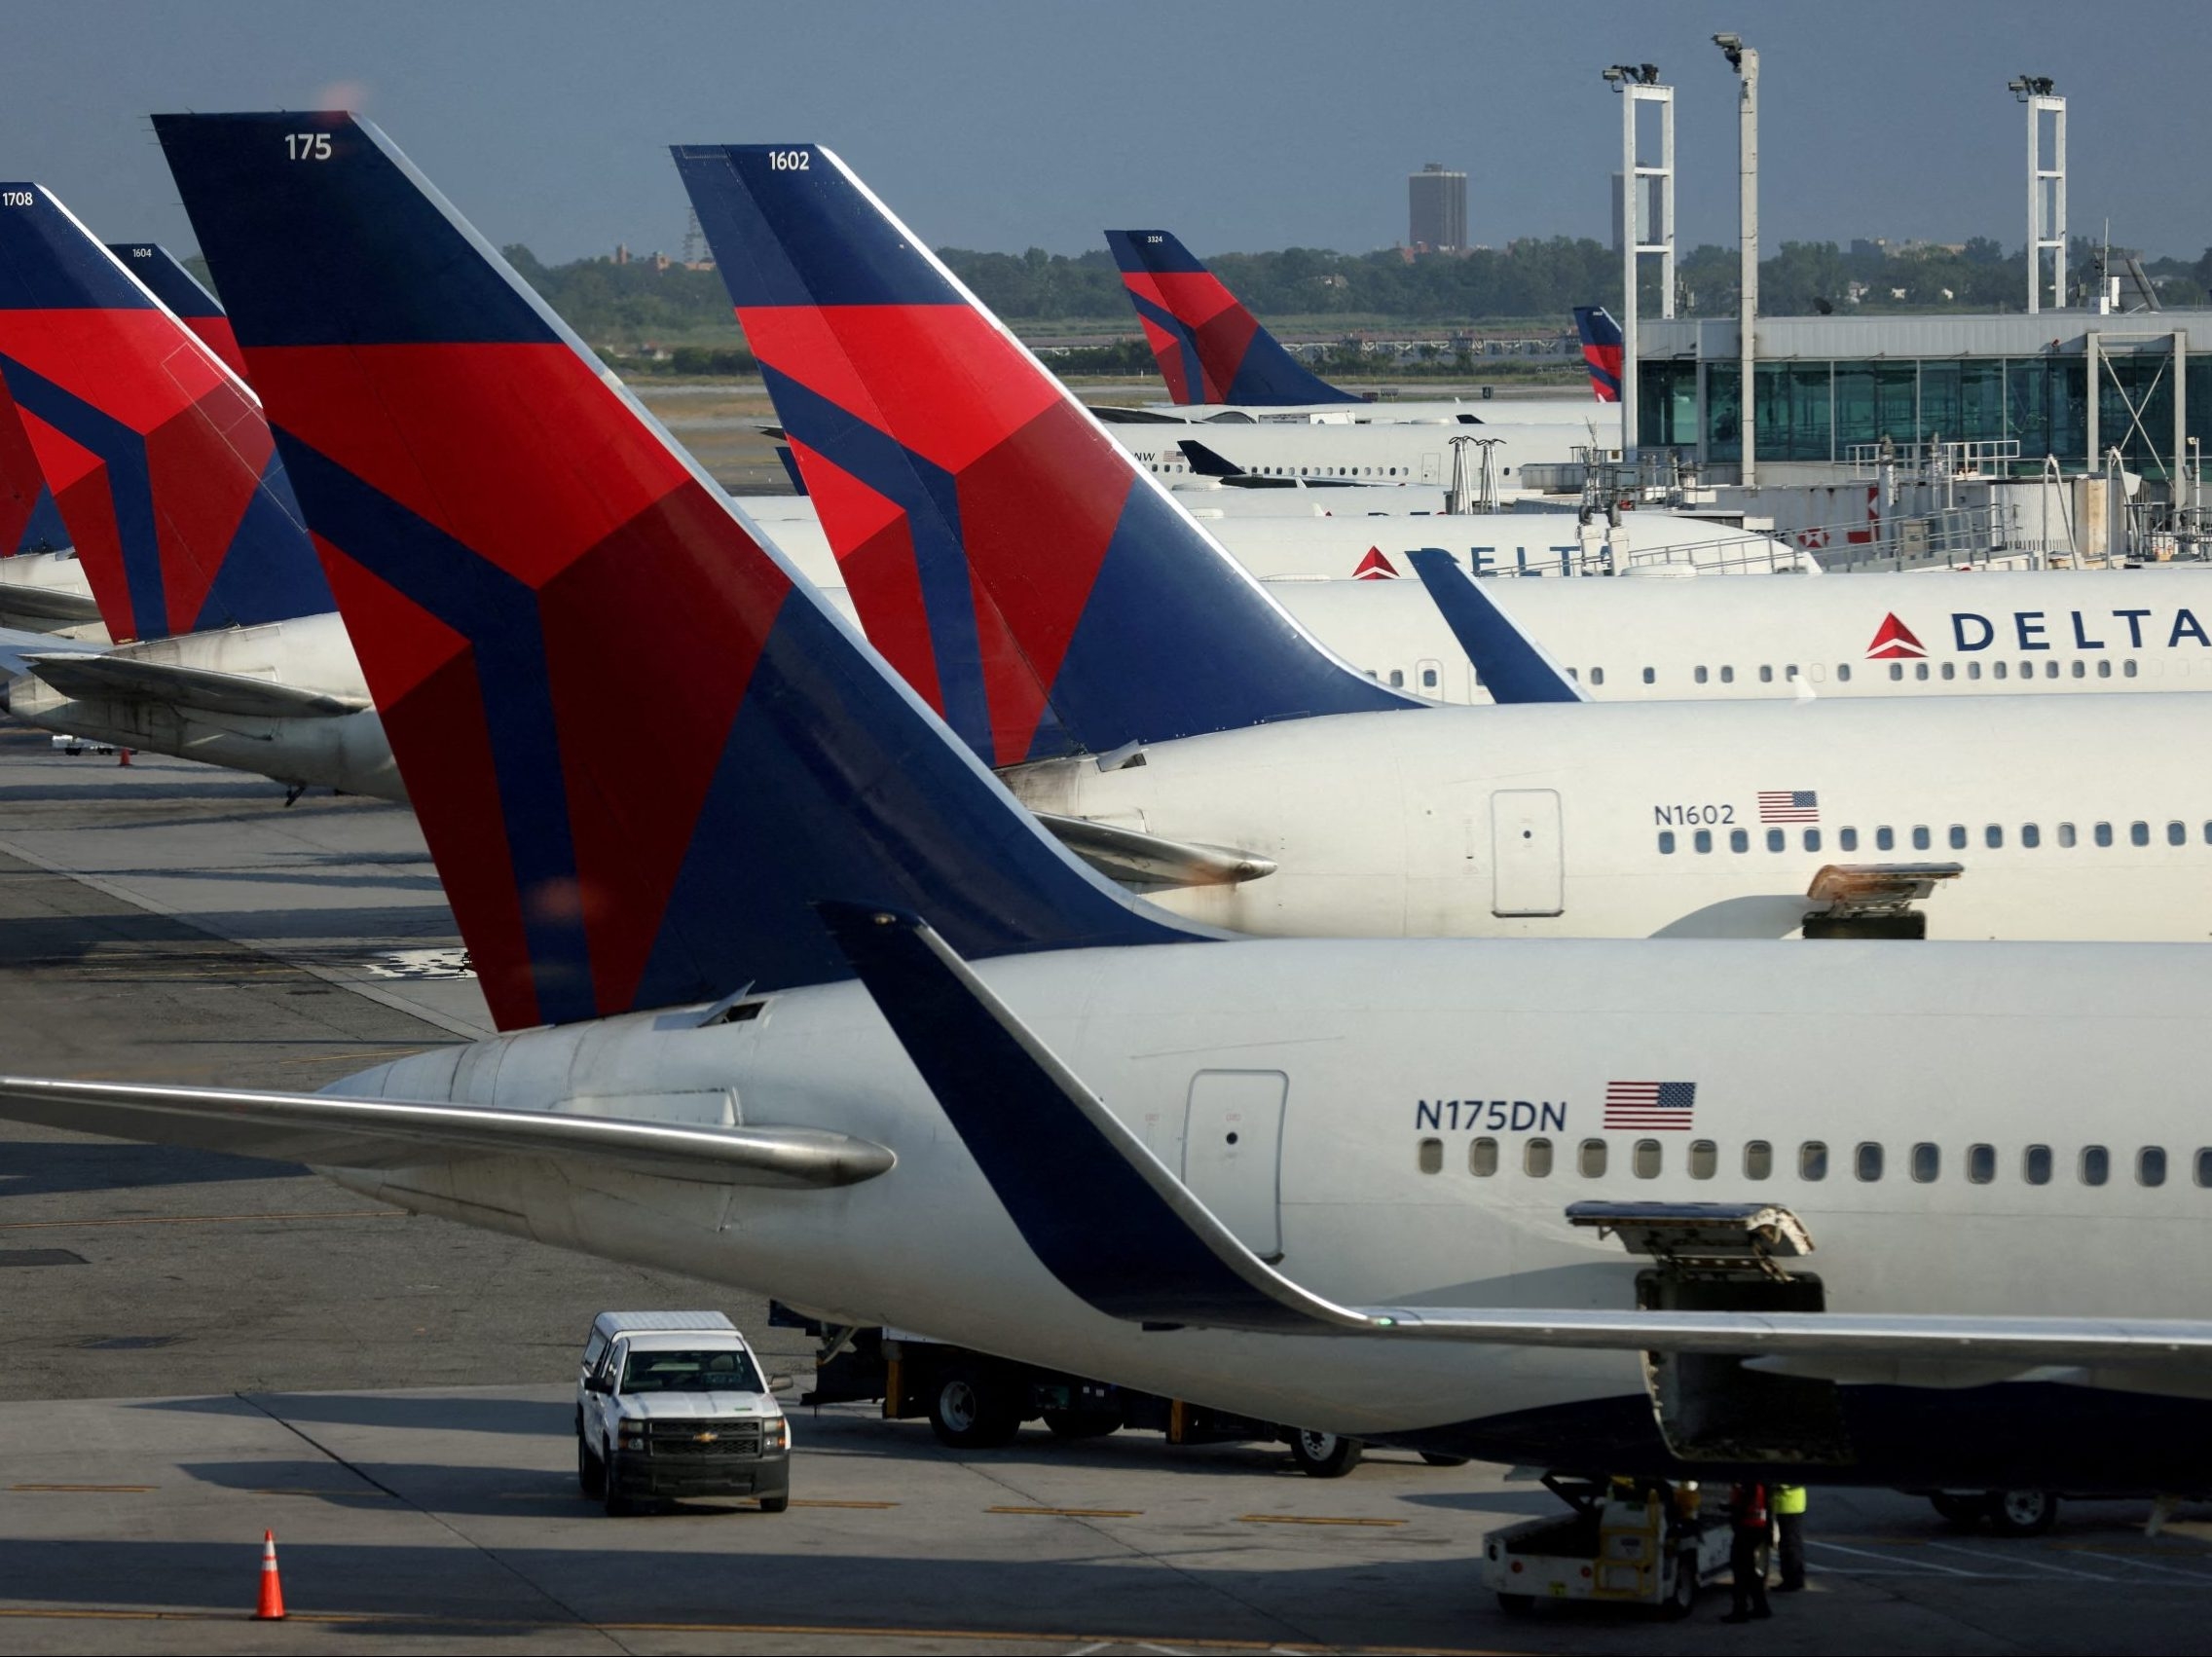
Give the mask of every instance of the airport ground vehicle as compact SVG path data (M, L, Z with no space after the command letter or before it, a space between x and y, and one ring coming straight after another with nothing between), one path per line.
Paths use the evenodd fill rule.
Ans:
M1484 1543L1482 1576L1507 1612L1527 1612L1541 1599L1646 1605L1670 1617L1687 1616L1700 1587L1727 1569L1731 1538L1724 1509L1706 1516L1695 1485L1645 1479L1595 1483L1553 1476L1543 1482L1573 1510L1564 1517L1530 1520L1488 1533Z
M823 1343L815 1388L802 1396L805 1404L881 1400L886 1419L927 1418L940 1442L957 1449L988 1448L1008 1443L1027 1420L1040 1419L1056 1438L1079 1439L1105 1435L1124 1428L1159 1431L1172 1444L1282 1441L1298 1468L1312 1478L1339 1478L1359 1465L1364 1442L1338 1434L1285 1426L987 1354L898 1328L837 1329L772 1302L770 1321L815 1334Z
M576 1401L579 1485L585 1497L603 1500L609 1514L623 1513L634 1501L693 1495L756 1496L764 1512L783 1512L789 1504L791 1432L774 1391L744 1338L723 1314L715 1311L602 1312L596 1317L579 1367Z

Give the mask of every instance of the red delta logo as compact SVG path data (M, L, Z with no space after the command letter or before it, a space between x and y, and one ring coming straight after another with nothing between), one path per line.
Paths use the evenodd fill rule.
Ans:
M1867 659L1894 659L1926 657L1927 652L1922 644L1908 627L1892 612L1887 614L1872 640L1867 652Z
M1354 571L1354 578L1363 580L1399 578L1399 573L1385 555L1381 552L1379 546L1371 546Z

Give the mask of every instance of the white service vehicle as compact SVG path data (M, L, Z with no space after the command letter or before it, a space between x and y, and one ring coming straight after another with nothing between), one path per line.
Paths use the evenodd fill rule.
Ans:
M1673 1618L1689 1615L1699 1589L1728 1568L1732 1537L1724 1509L1709 1518L1702 1512L1696 1485L1654 1480L1614 1480L1603 1485L1549 1477L1543 1482L1572 1507L1570 1515L1528 1521L1488 1533L1484 1543L1482 1577L1508 1613L1527 1613L1539 1600L1585 1601L1647 1606Z
M785 1415L772 1393L787 1387L766 1378L748 1344L724 1314L715 1311L602 1312L596 1317L580 1363L576 1398L579 1484L586 1498L603 1500L609 1515L627 1511L633 1501L706 1495L757 1497L762 1512L785 1512L790 1492L790 1432Z

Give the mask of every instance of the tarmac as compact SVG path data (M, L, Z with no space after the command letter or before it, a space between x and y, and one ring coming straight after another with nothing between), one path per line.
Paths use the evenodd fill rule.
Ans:
M958 1454L860 1405L794 1414L793 1505L781 1516L710 1501L612 1520L577 1493L571 1420L573 1361L593 1312L621 1306L720 1307L749 1331L773 1371L804 1372L807 1343L767 1326L757 1299L378 1207L294 1168L0 1123L0 1651L1195 1651L1365 1649L1687 1652L1704 1650L1985 1652L2197 1649L2212 1592L2212 1509L2192 1506L2153 1537L2145 1502L2069 1503L2053 1534L2020 1542L1948 1528L1921 1499L1885 1491L1815 1492L1811 1588L1755 1630L1716 1628L1727 1593L1711 1590L1686 1624L1580 1604L1508 1618L1482 1588L1476 1563L1486 1529L1558 1510L1550 1494L1493 1466L1436 1468L1382 1451L1340 1482L1301 1478L1277 1445L1174 1448L1149 1433L1064 1445L1034 1427L1006 1451ZM0 722L0 1068L22 1073L309 1088L388 1056L490 1027L411 816L377 803L312 795L286 810L276 785L165 758L62 757L42 735ZM263 1528L276 1532L290 1619L251 1622Z

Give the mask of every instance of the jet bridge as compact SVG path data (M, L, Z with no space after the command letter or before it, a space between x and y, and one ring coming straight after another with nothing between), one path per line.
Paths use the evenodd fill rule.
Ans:
M1796 1268L1815 1248L1808 1228L1788 1209L1765 1203L1583 1202L1567 1205L1568 1224L1618 1238L1629 1253L1652 1262L1637 1278L1637 1305L1643 1311L1821 1312L1825 1307L1821 1279ZM1740 1355L1646 1352L1642 1363L1657 1423L1672 1453L1684 1461L1841 1464L1854 1460L1833 1381L1748 1368Z

